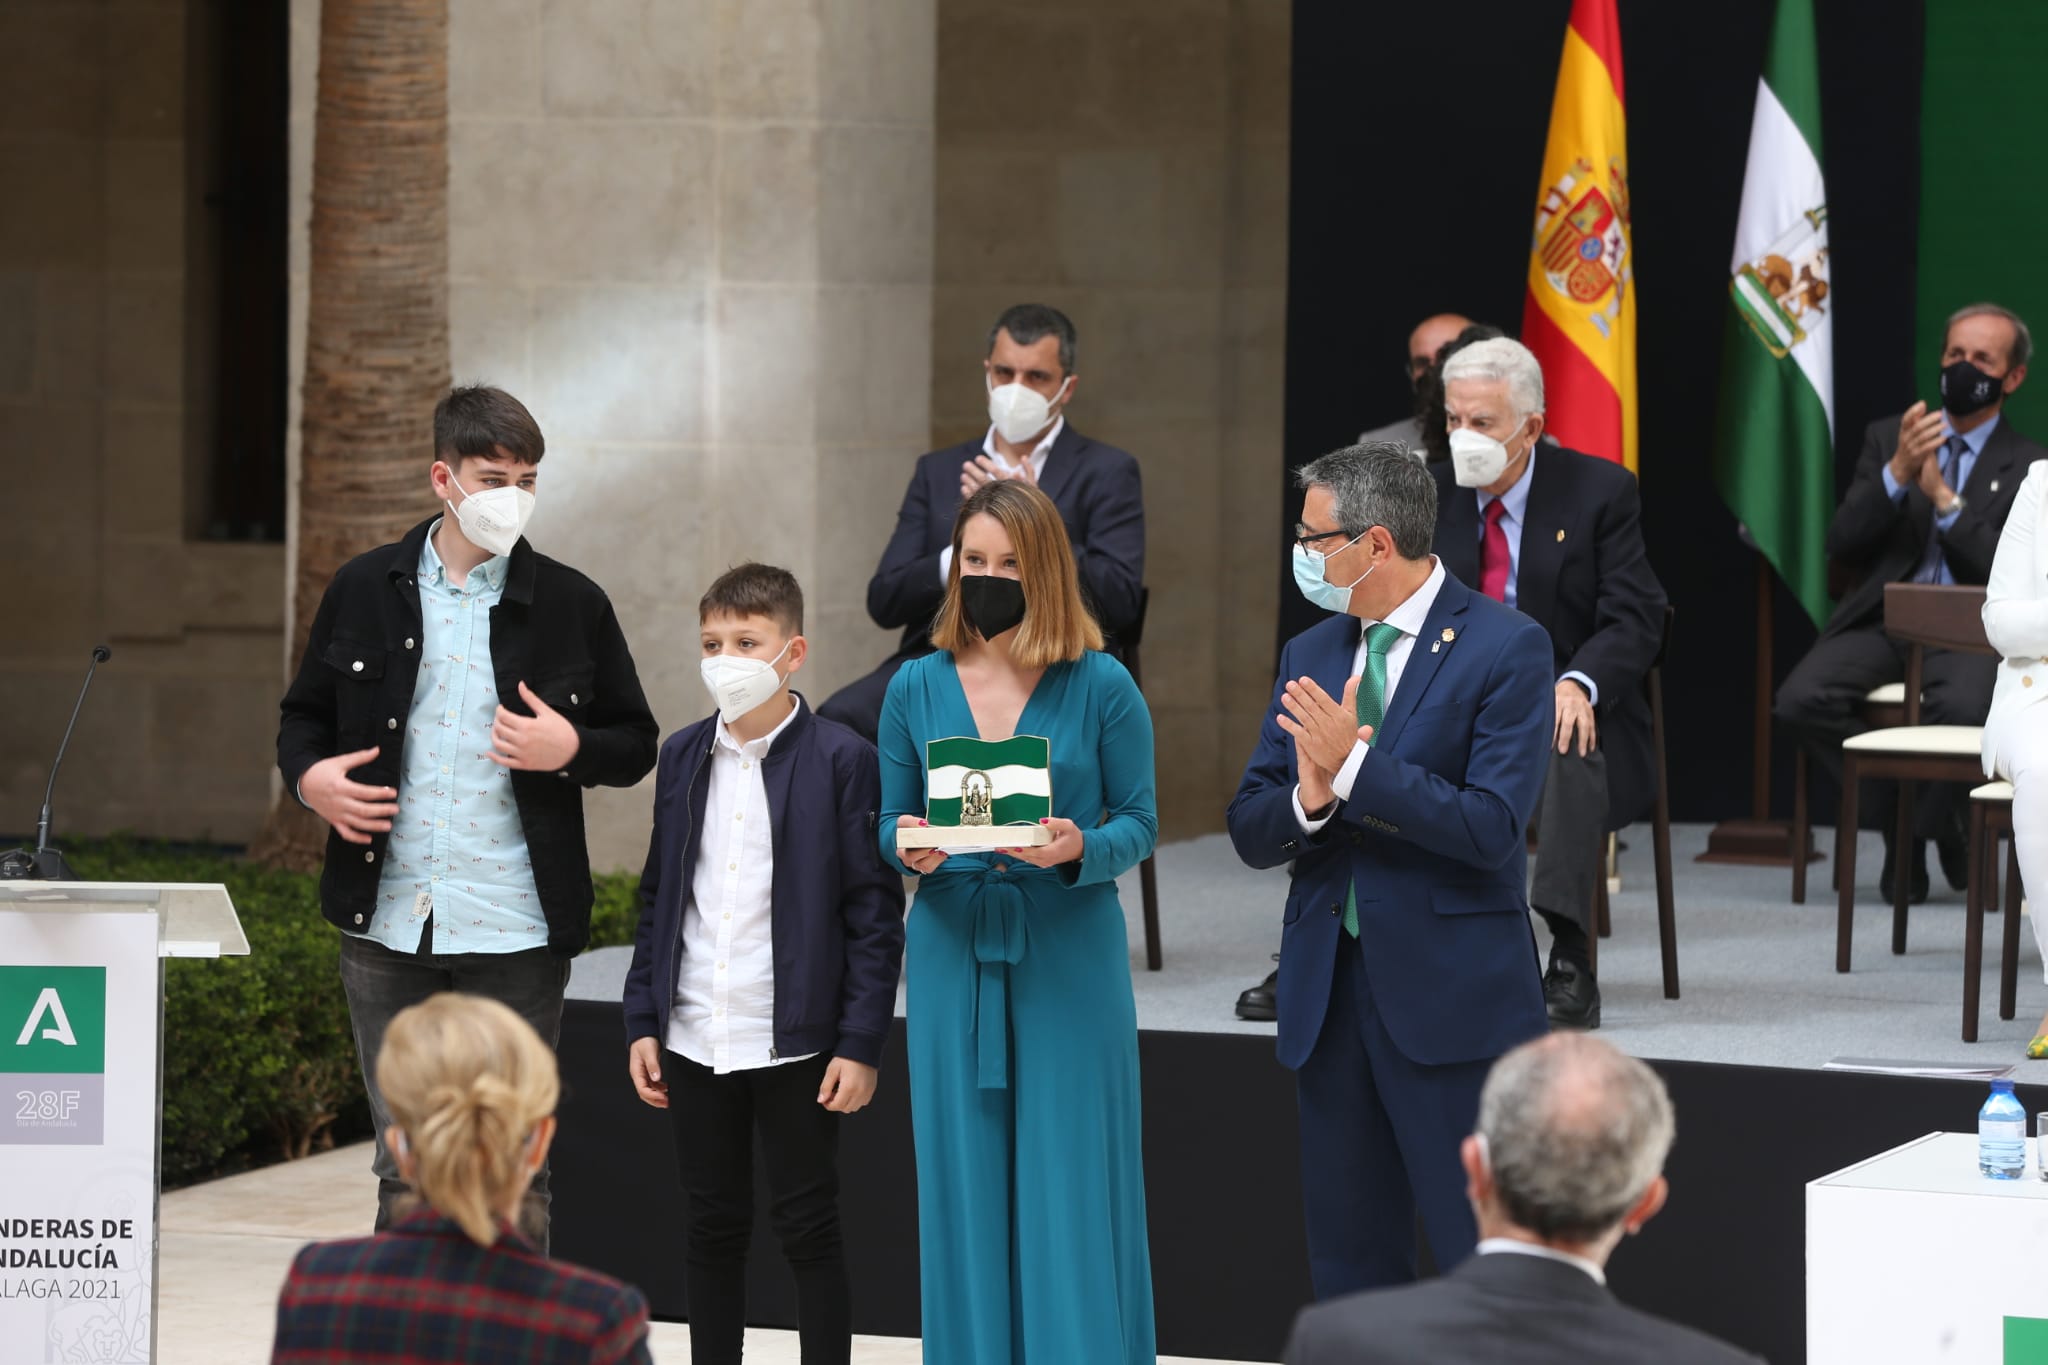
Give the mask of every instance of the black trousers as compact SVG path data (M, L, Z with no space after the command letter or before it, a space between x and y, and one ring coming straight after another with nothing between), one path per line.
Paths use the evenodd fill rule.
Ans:
M816 709L819 715L845 725L872 743L877 741L880 717L889 684L896 672L908 661L932 652L928 645L911 650L900 650L883 661L876 669L839 689Z
M1864 697L1877 686L1904 681L1906 648L1887 637L1879 624L1824 634L1790 672L1775 697L1774 715L1838 784L1841 776L1840 747L1843 740L1870 729L1860 713ZM1982 726L1987 716L1999 661L1996 657L1929 649L1923 656L1922 721L1928 724ZM1921 839L1955 834L1967 784L1930 784L1922 787L1915 803L1916 832ZM1891 841L1897 788L1888 782L1871 789L1861 806L1866 826L1874 822Z
M794 1276L802 1365L847 1365L851 1352L851 1295L839 1224L837 1156L839 1117L816 1101L830 1058L824 1054L803 1062L722 1074L665 1050L663 1068L683 1189L687 1195L685 1277L692 1361L700 1365L738 1365L743 1355L746 1265L754 1219L753 1160L757 1133L770 1197L770 1220Z

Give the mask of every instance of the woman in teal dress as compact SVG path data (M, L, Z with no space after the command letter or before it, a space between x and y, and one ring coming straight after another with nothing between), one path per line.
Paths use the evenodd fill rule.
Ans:
M938 652L904 665L892 680L880 720L883 853L922 878L907 924L906 978L910 1078L919 1190L919 1233L925 1359L950 1365L1150 1365L1156 1354L1142 1164L1139 1074L1127 931L1114 880L1151 852L1156 838L1152 727L1146 703L1124 667L1101 650L1102 636L1082 601L1064 523L1050 499L1025 481L994 481L967 498L956 519L947 596L933 627ZM1050 739L1053 842L1039 847L949 856L935 849L896 854L898 824L920 825L926 805L925 745L936 738L1042 736Z

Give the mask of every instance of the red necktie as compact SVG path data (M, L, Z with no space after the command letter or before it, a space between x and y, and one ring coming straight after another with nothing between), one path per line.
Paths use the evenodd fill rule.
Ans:
M1485 525L1480 554L1480 590L1487 596L1504 603L1511 567L1509 544L1501 522L1505 512L1504 502L1496 497L1484 510Z

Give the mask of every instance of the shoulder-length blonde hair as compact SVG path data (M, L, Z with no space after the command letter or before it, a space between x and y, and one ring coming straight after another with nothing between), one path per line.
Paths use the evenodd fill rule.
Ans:
M995 480L974 491L960 506L952 533L952 554L945 599L935 619L931 639L937 648L957 653L977 639L962 610L960 592L962 545L966 525L977 515L990 515L1004 528L1016 552L1026 611L1011 648L1011 656L1021 667L1038 668L1079 659L1085 651L1103 649L1103 632L1081 595L1075 561L1063 519L1051 499L1033 484L1012 480Z
M388 1026L374 1067L378 1086L410 1151L418 1195L431 1207L453 1220L480 1246L496 1242L502 1211L522 1186L534 1131L556 1108L560 1087L555 1057L531 1026L504 1004L478 995L441 993L399 1012Z

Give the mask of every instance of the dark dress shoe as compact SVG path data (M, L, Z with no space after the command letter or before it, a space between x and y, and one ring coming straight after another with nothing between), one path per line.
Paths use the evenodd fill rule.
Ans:
M1236 1002L1235 1014L1239 1020L1255 1022L1277 1022L1277 969L1270 973L1258 984L1242 992Z
M1924 842L1916 839L1913 844L1909 890L1909 904L1921 904L1927 900L1930 892L1929 874L1926 859ZM1896 851L1888 839L1879 882L1881 900L1888 905L1893 902L1895 882ZM1947 876L1947 859L1944 853L1944 871ZM1959 854L1959 866L1967 860Z
M1561 958L1552 961L1543 982L1546 1011L1553 1028L1581 1030L1597 1029L1600 1023L1601 1007L1597 983L1587 969L1568 959Z

